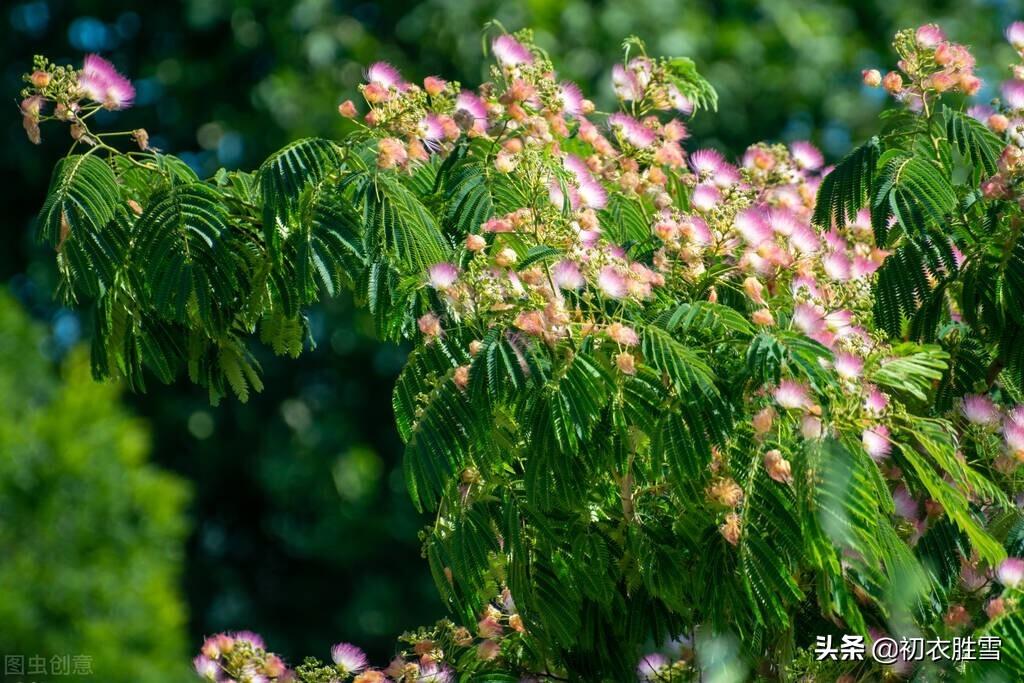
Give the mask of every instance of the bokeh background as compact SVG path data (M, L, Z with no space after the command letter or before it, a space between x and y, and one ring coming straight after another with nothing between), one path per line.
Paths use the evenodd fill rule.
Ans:
M860 69L892 64L888 41L896 29L936 20L956 39L974 46L990 97L1012 57L999 32L1024 9L1010 1L821 0L444 0L361 2L342 0L3 0L0 4L0 86L10 102L0 122L0 189L4 209L0 245L0 414L0 662L4 655L91 654L96 674L109 683L184 680L186 661L206 633L251 627L292 661L305 654L326 655L332 642L345 639L364 645L378 664L387 661L399 632L444 616L418 549L417 530L422 523L407 500L400 470L400 445L391 422L390 390L405 350L373 340L369 321L344 296L309 311L317 347L294 362L259 352L267 389L247 404L208 405L205 393L182 382L133 396L90 382L81 347L89 338L88 323L53 300L53 256L34 242L33 223L53 164L70 144L63 128L44 128L44 145L32 147L21 130L16 95L34 53L77 64L87 52L100 52L137 81L138 106L118 115L117 128L146 127L154 145L179 155L203 175L221 168L253 168L271 151L297 136L338 134L337 103L354 96L365 65L380 58L394 62L409 80L435 74L476 86L486 75L481 29L492 18L510 29L532 27L565 76L579 81L604 108L613 103L608 72L626 35L642 36L653 55L689 55L720 92L720 111L695 118L691 146L712 146L736 155L751 141L811 139L833 160L868 132L884 98L860 86Z

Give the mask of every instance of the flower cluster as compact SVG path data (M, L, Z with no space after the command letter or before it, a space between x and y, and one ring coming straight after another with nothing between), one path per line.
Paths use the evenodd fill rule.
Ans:
M77 70L66 66L57 66L40 56L35 57L34 70L23 77L28 85L22 92L21 113L26 134L34 144L41 143L40 123L47 120L56 120L69 123L73 139L91 145L98 144L99 138L90 133L85 122L100 109L117 110L131 107L135 98L135 89L131 81L118 72L110 62L95 54L86 55L82 68ZM132 132L140 147L146 150L148 137L142 130ZM52 112L47 112L52 105Z
M364 651L349 643L339 643L331 648L331 662L326 664L311 657L293 669L288 668L278 656L266 651L263 638L251 632L217 634L206 639L193 663L199 678L216 683L408 683L449 683L455 680L455 664L467 668L470 661L479 666L514 668L522 654L522 637L526 629L509 591L505 588L494 603L487 606L473 632L444 619L433 627L404 634L399 640L406 646L385 667L372 667Z
M915 109L921 109L937 96L949 92L961 92L972 96L981 89L982 81L974 72L975 60L967 47L948 40L940 27L935 24L928 24L913 30L905 30L898 33L893 45L900 57L897 71L890 71L883 77L878 70L872 69L863 71L864 84L874 87L880 86Z

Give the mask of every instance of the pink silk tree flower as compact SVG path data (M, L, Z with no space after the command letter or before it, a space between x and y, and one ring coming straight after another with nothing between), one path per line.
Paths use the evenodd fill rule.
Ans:
M1020 51L1024 50L1024 22L1018 21L1010 24L1005 31L1005 35L1007 40L1016 50Z
M357 673L367 668L369 664L367 656L364 651L354 645L347 643L338 643L332 647L331 654L333 662L347 674Z
M583 113L583 102L584 98L581 90L576 83L569 81L564 81L559 84L558 92L563 112L570 115L575 116L579 115Z
M1012 557L1003 561L999 566L996 572L996 579L1003 585L1010 588L1017 588L1024 580L1024 559Z
M404 89L405 84L399 72L395 67L388 63L383 61L378 61L369 66L366 73L366 79L369 83L373 83L389 89L392 88L399 90Z
M1008 108L1016 110L1024 109L1024 81L1013 79L1003 83L1001 90L1003 102Z
M978 425L990 426L998 423L1000 418L998 409L992 401L987 396L981 395L968 395L963 398L961 404L961 410L964 416L970 423Z
M721 153L713 149L699 149L690 154L689 159L691 168L701 178L713 176L727 163Z
M130 80L120 74L110 62L95 54L88 54L85 59L78 81L79 88L83 91L88 98L102 104L106 109L116 110L128 108L133 104L136 92Z
M834 361L834 367L837 373L844 379L857 379L863 374L864 363L863 359L852 354L843 352L836 354Z
M626 296L628 289L628 284L625 276L615 266L605 266L600 271L598 277L598 286L606 296L616 299L620 299Z
M775 390L773 395L776 402L782 407L788 409L802 409L808 407L810 403L809 395L807 387L803 384L792 380L782 380L779 385Z
M814 145L807 141L797 141L790 144L790 151L797 164L801 169L808 170L816 170L821 168L824 163L824 158L822 154Z
M458 269L452 264L443 262L431 265L428 269L428 281L431 287L435 289L446 289L452 286L456 281L458 277Z
M525 64L530 64L533 60L533 56L527 48L512 36L507 34L503 34L495 39L492 43L492 50L498 63L503 67L512 67Z
M632 70L627 69L621 64L617 64L613 66L612 75L613 88L617 96L624 101L634 101L642 98L643 94L643 89L636 76Z
M555 285L561 289L574 290L581 289L586 283L578 265L574 262L569 260L564 260L555 264L552 268L551 274Z
M877 425L877 426L865 429L862 434L862 442L866 452L876 461L884 460L891 453L892 445L888 428L884 425Z

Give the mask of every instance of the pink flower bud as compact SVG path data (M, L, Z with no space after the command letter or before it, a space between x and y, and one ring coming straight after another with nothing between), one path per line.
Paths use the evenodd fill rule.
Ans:
M633 355L626 352L616 354L615 359L616 365L619 371L627 375L635 375L635 359Z
M867 69L862 71L862 79L864 84L870 87L878 87L882 81L882 77L880 73L877 69Z
M1009 125L1009 121L1007 117L1001 114L993 114L987 119L987 124L992 131L998 134L1004 133L1007 129Z
M418 318L418 327L421 333L428 337L435 337L440 336L442 330L439 318L433 313L428 313Z
M776 411L770 405L763 409L754 415L752 422L755 432L760 435L767 434L772 428L776 415Z
M348 99L341 103L338 108L339 114L346 118L354 118L358 113L355 105L351 99Z
M753 322L757 325L767 327L774 326L775 320L770 310L765 307L754 312L751 317Z
M507 247L502 249L501 249L495 257L495 263L499 266L506 268L516 263L518 257L516 253L513 249Z
M30 81L35 88L40 89L47 87L51 81L51 76L48 72L37 70L31 74Z
M465 244L467 249L472 252L479 252L486 248L487 244L486 240L483 236L475 234L471 234L467 236Z
M429 76L424 79L424 89L430 96L435 97L443 93L447 86L447 82L440 78L433 76Z
M883 87L892 94L896 94L902 91L903 87L903 81L902 76L897 72L891 71L886 74L883 80Z

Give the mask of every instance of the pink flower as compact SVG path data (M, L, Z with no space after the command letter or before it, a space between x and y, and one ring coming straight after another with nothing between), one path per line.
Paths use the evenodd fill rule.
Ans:
M937 46L941 43L946 40L946 36L940 27L933 23L924 25L918 28L916 34L917 41L922 47L933 48Z
M734 219L734 226L746 242L754 247L771 238L773 233L764 211L755 207L749 207L739 212Z
M428 269L428 276L430 286L436 289L446 289L452 286L458 278L458 270L452 263L439 263L431 265Z
M427 313L419 318L417 322L420 332L428 337L439 337L442 331L439 318L433 313Z
M797 141L790 144L790 150L793 157L799 167L806 170L818 170L824 163L824 158L821 152L813 145L809 142L805 141Z
M721 191L713 185L703 183L696 186L691 197L691 202L694 207L701 211L709 211L715 207L722 199Z
M865 429L862 434L862 442L866 452L876 461L880 461L884 459L891 453L892 445L888 428L884 425L879 425L874 427Z
M443 93L447 86L447 81L438 77L433 76L429 76L424 79L424 89L430 96L435 97Z
M810 440L815 440L821 437L823 428L820 418L812 415L805 415L801 423L801 433L804 438Z
M864 363L863 359L849 353L840 353L835 356L834 363L834 367L837 373L844 379L856 379L860 377L863 371Z
M492 43L492 50L498 63L504 67L510 67L532 63L533 57L529 50L521 43L512 36L507 34L503 34L495 39Z
M1006 39L1013 47L1019 51L1024 50L1024 22L1018 21L1010 24L1007 28L1005 32Z
M88 98L102 104L105 108L114 110L129 108L133 103L136 92L130 80L120 74L110 62L95 54L90 54L85 57L83 68L79 74L78 85Z
M1024 426L1012 419L1006 419L1003 425L1003 432L1006 443L1007 449L1018 458L1024 455Z
M996 575L999 582L1003 585L1009 588L1017 588L1024 580L1024 559L1012 557L1004 560L997 569Z
M689 158L690 164L694 172L700 177L714 176L718 172L720 168L726 164L724 157L717 151L713 149L699 149L690 154Z
M865 410L873 415L878 416L884 412L888 405L888 399L886 395L873 386L868 387L868 393L864 404Z
M795 227L789 238L790 244L799 252L803 254L809 254L817 252L820 248L820 242L815 231L806 225L800 225Z
M583 95L578 85L569 81L563 81L559 86L559 96L562 106L563 112L575 116L583 113Z
M408 160L408 151L402 142L398 139L389 137L378 140L378 149L377 166L381 169L389 169L398 166L404 166Z
M600 209L604 208L607 202L607 194L604 188L591 174L586 164L579 157L569 154L563 160L563 166L575 176L578 195L585 208Z
M1024 81L1013 79L1003 83L1001 91L1004 104L1009 108L1015 110L1024 109Z
M384 88L389 89L393 88L399 90L403 90L406 86L399 72L395 67L388 63L383 61L379 61L370 65L367 70L366 77L368 82L376 84Z
M615 266L605 266L601 270L598 276L598 285L602 292L607 296L616 299L620 299L626 296L628 289L628 284L625 276Z
M900 485L893 490L893 500L896 514L901 517L912 522L920 518L919 505L904 485Z
M368 667L368 659L365 653L359 648L354 645L347 643L338 643L331 648L332 661L346 673L357 673Z
M643 89L632 70L627 70L622 64L616 64L612 70L612 78L614 91L619 98L625 101L632 101L640 99L643 95Z
M777 482L787 484L792 482L791 466L790 462L783 458L782 454L778 449L773 449L766 452L763 459L764 466L770 478Z
M219 676L220 670L219 664L203 655L199 655L193 659L193 665L195 670L199 677L211 681L217 681Z
M793 324L802 332L809 337L822 331L825 326L825 317L821 311L810 304L804 303L796 305L792 318Z
M801 409L810 406L810 401L807 387L803 384L792 380L783 380L775 390L773 395L776 402L782 407L788 409Z
M574 261L564 260L555 264L552 268L552 278L556 286L562 289L576 290L584 287L585 281L578 266Z
M441 119L436 114L429 114L420 120L418 127L419 136L424 142L431 143L435 143L445 138L445 134Z
M694 107L694 103L688 98L680 92L676 86L670 84L668 88L669 101L676 110L685 115L689 115L693 113Z
M633 355L627 352L623 352L616 355L615 358L617 369L624 374L629 375L635 375L635 359Z
M452 669L446 665L430 660L425 662L421 662L418 675L415 679L416 683L450 683L453 679L454 675Z
M828 276L835 281L840 282L845 282L851 280L851 263L847 256L841 252L830 252L823 260L823 266Z
M609 338L621 345L626 346L636 346L639 342L639 338L635 330L631 327L623 325L617 321L608 326L606 332Z
M641 681L658 681L662 679L662 673L670 664L669 658L659 653L649 653L641 658L636 670L637 676Z
M467 131L471 130L478 135L486 132L487 124L487 109L483 101L474 93L467 91L463 91L456 97L454 117L457 123L464 122L463 129Z
M346 118L353 118L358 115L358 111L353 101L349 99L341 103L338 108L339 114Z
M962 399L961 409L966 419L972 424L989 426L996 424L999 420L999 412L995 405L987 396L979 395L968 395Z
M642 149L650 146L656 139L656 133L631 116L621 113L615 113L608 117L609 127L631 146Z

